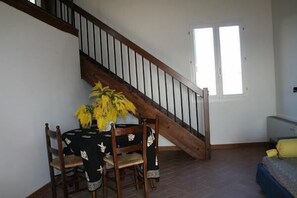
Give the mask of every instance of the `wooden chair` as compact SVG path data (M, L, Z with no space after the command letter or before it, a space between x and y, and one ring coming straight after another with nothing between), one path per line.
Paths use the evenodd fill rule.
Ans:
M86 178L80 177L77 171L83 164L81 157L73 155L64 156L63 151L63 147L62 143L61 132L59 126L56 126L56 132L49 129L48 122L45 125L45 130L47 150L48 155L49 167L51 182L52 193L52 197L56 198L57 194L56 187L62 186L64 198L68 198L68 194L79 191L79 182L83 180L86 181ZM71 192L68 192L68 186L74 184L75 190ZM55 169L60 171L60 174L55 174Z
M155 150L157 159L158 159L159 145L159 117L157 116L154 118L149 118L139 117L138 119L140 124L144 123L144 121L146 122L147 126L151 127L155 132ZM152 189L156 189L155 181L159 182L159 178L148 178L149 182Z
M133 126L125 128L115 128L113 124L112 125L111 135L112 141L112 156L104 157L104 163L105 161L104 170L104 197L108 196L107 195L107 187L117 191L118 198L122 198L122 193L121 189L123 186L121 185L120 170L125 168L132 167L134 168L134 180L138 185L137 176L137 166L142 164L142 173L144 176L144 193L145 197L148 197L148 193L147 170L147 134L146 123L137 126ZM127 135L133 136L142 135L142 141L132 145L123 146L119 148L117 146L117 138L120 138L120 136L129 136ZM116 189L114 189L108 185L108 180L113 180L107 175L108 171L107 166L112 167L115 175Z

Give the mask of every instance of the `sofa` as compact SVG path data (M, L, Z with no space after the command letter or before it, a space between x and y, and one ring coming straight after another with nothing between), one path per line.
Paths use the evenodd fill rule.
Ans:
M267 156L264 156L262 162L258 164L257 168L256 181L261 188L264 194L268 198L288 198L297 197L297 138L292 139L287 139L279 140L275 149L267 150Z

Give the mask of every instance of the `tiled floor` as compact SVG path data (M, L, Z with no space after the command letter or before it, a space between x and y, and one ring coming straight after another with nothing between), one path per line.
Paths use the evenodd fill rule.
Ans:
M263 198L264 196L255 181L256 170L256 166L265 154L267 147L261 146L254 146L252 147L240 148L224 150L216 150L212 151L212 159L207 161L194 160L182 151L162 151L159 155L161 179L157 185L157 189L150 192L150 197L155 198ZM143 192L132 187L123 190L123 196L129 198L134 198L143 197ZM71 197L78 198L82 198L91 197L91 195L87 190L72 195ZM97 193L97 198L102 197L102 189L100 188ZM115 193L109 190L109 197L116 197ZM50 192L48 195L44 195L43 197L50 197Z

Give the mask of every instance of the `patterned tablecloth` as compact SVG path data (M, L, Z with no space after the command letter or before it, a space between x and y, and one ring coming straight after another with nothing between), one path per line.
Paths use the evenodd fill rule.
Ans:
M74 154L82 157L87 181L88 181L88 188L90 191L94 191L98 189L102 183L103 165L103 157L110 155L112 150L111 141L111 131L103 132L99 133L98 129L91 128L89 129L77 129L66 132L62 135L63 141L65 144L64 152L66 155L74 153ZM147 127L148 133L147 153L148 169L148 178L156 178L160 177L159 171L158 160L156 154L154 132L151 128ZM142 137L138 136L133 137L125 136L117 140L120 146L129 144L133 144L140 141ZM133 126L130 124L123 124L119 125L116 125L116 127L124 127Z

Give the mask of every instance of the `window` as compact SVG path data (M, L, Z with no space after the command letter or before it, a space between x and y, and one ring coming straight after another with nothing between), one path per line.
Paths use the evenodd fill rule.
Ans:
M221 26L215 27L195 28L193 32L194 34L195 67L196 73L196 82L198 86L202 88L207 87L210 95L219 95L217 96L234 95L243 94L242 67L240 33L240 27L237 25L233 26Z

